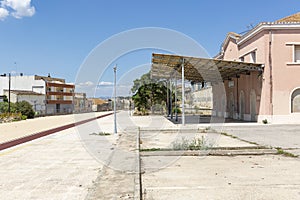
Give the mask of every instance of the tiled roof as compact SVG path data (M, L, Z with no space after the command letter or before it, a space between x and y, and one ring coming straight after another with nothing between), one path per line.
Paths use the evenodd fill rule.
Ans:
M300 12L297 13L286 17L285 17L276 21L275 22L275 23L279 23L292 22L300 22Z
M92 100L93 104L96 105L101 105L107 103L106 101L101 99L96 98L92 98L89 100Z

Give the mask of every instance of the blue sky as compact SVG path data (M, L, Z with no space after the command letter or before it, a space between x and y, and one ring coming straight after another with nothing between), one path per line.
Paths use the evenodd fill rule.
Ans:
M46 75L50 72L52 76L65 78L69 82L76 82L76 76L80 67L91 51L101 42L114 35L127 30L145 27L161 27L178 31L192 38L204 47L210 56L217 54L227 32L233 31L239 33L247 30L249 26L264 21L274 21L278 19L298 12L300 8L300 0L258 0L246 1L236 0L220 1L190 0L186 1L158 0L145 1L137 0L120 1L112 0L108 1L96 0L1 0L0 15L0 73L15 71L30 75L36 74ZM137 66L151 62L151 50L145 50L140 52L131 53L113 62L123 67L118 73L118 79ZM109 86L112 81L112 66L108 66L103 77L99 77L99 81L107 85L108 90L96 95L109 96L111 92ZM135 74L127 75L133 78L144 70Z

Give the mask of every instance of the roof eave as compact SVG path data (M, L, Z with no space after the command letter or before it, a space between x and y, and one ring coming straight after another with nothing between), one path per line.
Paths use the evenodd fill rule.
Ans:
M300 22L288 22L290 23L284 22L286 23L261 23L259 24L254 28L250 31L244 35L238 40L237 44L240 45L242 44L256 35L262 31L267 29L271 30L278 29L292 29L299 28L300 30Z

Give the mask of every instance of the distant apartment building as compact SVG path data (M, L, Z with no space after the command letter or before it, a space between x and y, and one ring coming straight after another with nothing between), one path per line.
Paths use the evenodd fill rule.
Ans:
M92 111L92 101L88 99L87 100L86 93L75 93L74 96L74 111L75 113L90 112Z
M39 76L35 75L29 76L18 75L16 76L11 76L11 96L13 93L12 91L19 91L19 95L17 95L20 99L20 93L23 93L22 99L25 100L24 97L28 98L27 101L32 102L31 104L34 106L34 101L39 102L40 97L37 99L38 94L43 95L43 101L42 105L36 104L39 108L41 108L40 112L47 115L51 114L55 114L72 113L74 109L73 103L74 97L74 91L75 87L74 84L69 84L65 83L65 79L58 78L54 78L50 76ZM4 92L9 89L9 78L0 76L0 95L4 95ZM32 99L36 96L36 100ZM23 95L27 92L28 95ZM10 99L12 100L13 95ZM19 100L18 98L14 100Z

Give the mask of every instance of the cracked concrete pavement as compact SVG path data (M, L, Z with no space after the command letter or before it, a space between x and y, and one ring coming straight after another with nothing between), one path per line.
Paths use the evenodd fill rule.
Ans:
M198 130L198 126L189 126L183 127L171 123L162 116L132 116L126 111L118 113L118 130L120 135L97 136L99 132L112 133L113 129L113 115L103 118L41 138L32 141L15 147L0 151L0 196L8 200L13 199L133 199L139 199L138 191L139 186L138 175L136 126L149 131L141 136L144 148L170 147L171 142L181 137L176 137L170 132L156 132L160 130L175 130L180 129L187 137L194 138L194 133L185 134L187 128ZM142 157L142 183L145 199L273 199L299 199L300 183L299 169L300 165L299 158L286 157L282 155L238 156L171 156L154 155ZM280 147L299 155L299 141L300 125L268 125L242 124L231 126L226 123L223 127L223 131L245 140L268 146ZM14 138L17 134L28 133L45 128L51 128L73 121L66 116L55 118L44 118L17 123L0 125L2 138L5 129L5 135L13 134L9 136ZM232 137L215 135L216 145L220 147L254 147L257 145L245 142ZM204 134L198 133L199 138ZM23 123L25 128L21 128Z

